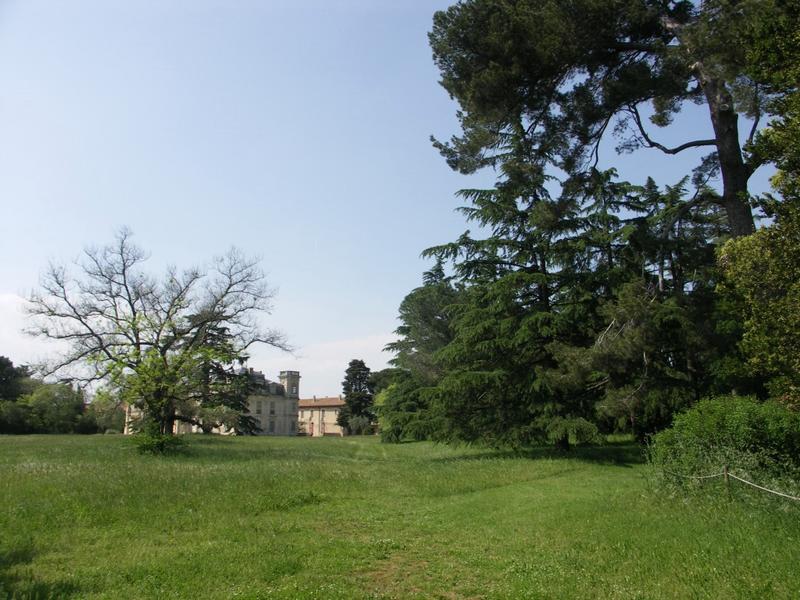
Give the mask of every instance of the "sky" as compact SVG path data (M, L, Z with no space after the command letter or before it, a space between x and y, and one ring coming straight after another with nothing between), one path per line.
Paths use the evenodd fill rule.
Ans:
M295 350L291 354L260 347L252 352L250 365L276 380L279 370L300 370L302 397L337 395L349 360L360 357L375 371L392 357L381 349L393 338L399 304L431 264L419 257L426 247L453 240L468 227L458 213L457 189L492 185L492 172L467 177L451 171L429 142L431 134L443 140L458 132L457 106L440 86L427 39L433 13L449 5L446 1L338 0L0 0L0 353L18 364L33 363L59 350L51 344L24 335L23 299L35 288L48 261L71 262L86 246L106 244L123 225L133 230L135 242L150 253L148 268L158 274L168 265L199 266L233 246L259 258L276 295L264 325L282 330ZM601 166L616 166L622 177L639 184L650 173L661 183L674 183L697 162L698 151L664 161L654 150L618 157L611 141L604 146ZM659 140L667 144L705 135L710 127L702 106L688 110ZM768 190L767 171L753 179L753 192Z

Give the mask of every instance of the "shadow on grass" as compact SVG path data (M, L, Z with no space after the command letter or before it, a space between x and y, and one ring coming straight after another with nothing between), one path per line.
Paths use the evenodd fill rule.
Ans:
M63 581L49 582L37 580L31 569L19 568L31 563L36 555L32 543L23 543L15 546L0 548L0 599L29 600L44 600L75 597L79 595L80 589L72 583Z
M595 464L625 467L629 468L635 465L644 464L646 460L644 448L635 442L627 441L614 441L600 445L584 446L574 446L568 451L562 451L550 446L546 446L514 450L495 450L489 449L480 452L432 459L437 462L448 462L488 460L521 458L534 460L547 459L572 459Z
M179 452L161 457L170 460L181 461L185 460L194 461L232 462L274 460L338 460L379 461L383 459L376 455L358 455L358 445L332 444L318 447L315 440L308 444L290 446L258 445L243 444L239 442L242 438L219 436L192 435L187 437L187 443L181 447ZM432 462L456 462L507 459L569 459L602 465L629 467L647 462L644 448L635 442L627 439L609 441L596 445L574 446L568 451L562 451L550 446L515 449L471 448L467 451L453 455L426 459ZM425 442L408 441L400 445L407 446Z
M198 435L186 436L186 442L177 453L166 455L169 459L211 461L219 463L240 463L244 461L316 460L325 461L347 460L368 461L374 457L359 454L360 445L347 444L348 437L334 439L332 443L324 443L321 439L275 436L276 444L262 443L266 441L253 436L261 443L253 444L241 443L252 438L245 436ZM283 445L285 441L307 439L307 443L300 442L292 445Z

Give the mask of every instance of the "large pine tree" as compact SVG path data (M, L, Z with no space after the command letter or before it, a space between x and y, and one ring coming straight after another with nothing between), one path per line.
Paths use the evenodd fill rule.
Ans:
M342 384L345 406L340 410L337 421L340 426L352 430L352 420L358 418L370 423L374 422L375 418L373 410L373 384L369 367L361 359L352 359L349 364Z

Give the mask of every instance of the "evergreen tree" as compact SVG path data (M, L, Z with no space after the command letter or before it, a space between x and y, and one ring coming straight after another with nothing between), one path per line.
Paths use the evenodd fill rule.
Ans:
M393 428L385 437L396 438L402 430L397 424L406 423L436 439L519 445L549 440L565 448L571 440L590 439L596 431L593 422L609 429L633 431L641 437L670 423L671 415L714 388L720 365L730 363L731 335L723 336L716 331L719 310L714 298L716 241L728 235L727 220L716 205L695 200L712 193L701 174L694 178L694 196L688 196L688 178L661 191L651 179L642 189L617 180L613 171L595 171L565 181L559 198L551 198L535 170L514 169L491 190L468 190L461 194L473 203L462 211L489 233L482 240L465 233L456 242L429 249L425 254L452 261L459 291L458 301L447 308L451 338L432 355L438 375L427 388L405 381L386 396L382 410ZM389 347L399 352L397 360L415 358L412 338ZM391 415L386 407L398 407Z
M27 366L23 366L15 367L12 361L8 358L4 356L0 356L0 401L15 401L23 394L32 391L27 389L26 383L30 377L30 372Z
M345 373L345 377L342 383L345 405L338 415L337 423L346 429L350 429L350 421L357 418L367 420L370 424L376 419L373 410L373 385L370 370L365 364L363 360L354 359L351 360Z
M472 204L462 209L469 220L476 221L490 235L478 240L466 233L456 242L427 250L424 254L453 261L456 275L465 287L462 301L453 308L453 339L439 354L446 371L432 396L432 417L438 424L434 435L437 439L476 441L493 444L523 445L548 438L565 447L570 433L586 433L592 430L586 418L592 414L593 406L544 385L540 372L554 367L549 345L557 339L579 344L590 336L585 312L593 296L578 289L585 281L582 254L586 245L577 238L582 226L582 207L575 193L551 198L544 185L546 179L540 169L532 166L521 142L516 160L508 156L503 168L504 178L491 190L466 190L460 194Z
M196 392L189 397L194 404L186 407L186 415L181 414L178 419L197 425L205 432L209 432L218 427L226 427L241 435L252 435L261 431L258 422L249 412L248 399L253 390L252 380L241 367L246 361L248 357L237 350L235 340L227 327L215 325L204 325L201 329L202 341L197 345L196 372L192 379L197 385ZM207 319L198 314L195 318L206 323Z
M748 181L765 157L750 150L757 128L752 127L743 146L739 129L740 115L756 121L771 110L770 90L748 75L746 45L741 42L781 6L770 0L711 0L706 2L643 0L578 0L570 3L550 0L468 0L436 13L430 39L443 86L459 103L462 135L437 145L452 167L464 172L506 163L511 142L523 137L535 163L556 165L572 177L598 164L601 141L612 133L621 139L618 151L649 149L671 156L696 147L709 149L701 167L720 172L723 192L716 201L724 208L733 236L747 235L755 230L748 197ZM689 139L671 148L655 140L652 127L668 127L686 103L704 103L714 135L704 139Z
M395 357L390 361L396 368L391 384L381 396L378 411L382 441L398 442L404 439L426 439L432 432L429 395L444 373L444 367L440 364L439 351L453 341L452 312L460 297L461 291L445 274L442 261L437 260L433 268L423 274L423 285L411 291L400 304L399 315L401 325L394 331L401 339L386 346L385 350L395 353Z

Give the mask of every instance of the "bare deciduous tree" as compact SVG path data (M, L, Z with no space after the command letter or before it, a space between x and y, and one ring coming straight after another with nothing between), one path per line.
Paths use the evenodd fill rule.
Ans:
M157 424L162 433L171 433L176 419L193 422L190 406L202 397L208 397L209 378L197 377L198 369L210 362L232 366L246 358L248 348L259 343L288 350L284 335L278 331L261 327L259 317L270 312L274 292L268 286L257 260L246 257L236 249L214 259L206 269L192 268L182 271L170 266L161 279L142 271L148 255L131 241L131 231L122 229L112 244L99 248L87 248L76 262L76 275L62 265L50 264L42 278L41 289L31 294L27 310L32 319L31 334L67 343L68 350L55 361L43 368L44 374L65 375L82 382L103 381L115 386ZM224 333L224 343L220 343L220 332Z

